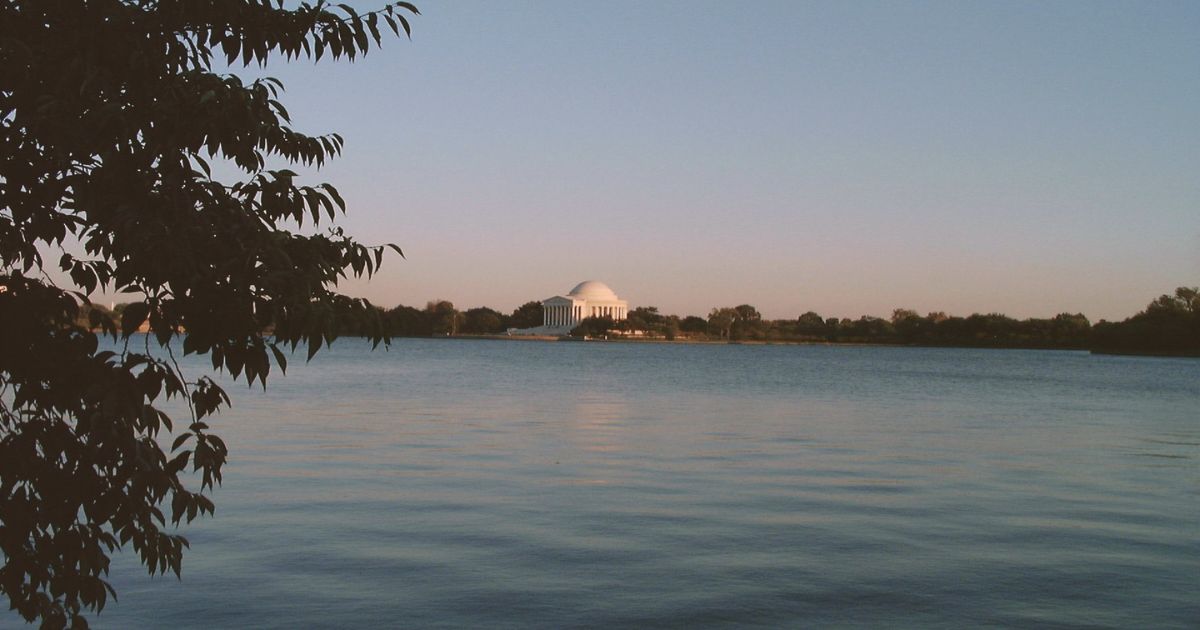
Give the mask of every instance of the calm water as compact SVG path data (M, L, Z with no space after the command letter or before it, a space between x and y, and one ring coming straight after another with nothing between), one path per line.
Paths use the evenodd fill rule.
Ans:
M113 573L120 600L95 620L95 627L479 627L911 626L1200 627L1200 360L1093 356L1069 352L844 347L652 345L403 339L386 352L369 353L358 340L344 340L310 365L300 362L266 391L234 389L234 406L213 423L232 448L224 486L216 493L217 516L184 528L192 543L182 578L147 578L126 553Z

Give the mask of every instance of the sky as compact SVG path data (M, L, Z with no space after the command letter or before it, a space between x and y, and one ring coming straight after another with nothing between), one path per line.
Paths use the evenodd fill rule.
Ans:
M705 315L714 306L753 304L768 318L791 318L811 309L827 317L887 316L897 307L960 314L999 312L1023 318L1081 311L1093 319L1124 319L1174 287L1200 283L1200 2L641 2L486 2L420 0L411 40L394 39L356 63L275 62L264 71L285 83L284 101L300 131L344 135L345 155L313 176L338 186L351 208L341 224L366 243L396 243L407 258L391 257L373 281L346 283L342 290L386 307L448 298L461 309L486 305L506 312L525 302L567 292L580 280L602 280L633 306L657 306L665 313ZM353 2L362 11L380 2Z

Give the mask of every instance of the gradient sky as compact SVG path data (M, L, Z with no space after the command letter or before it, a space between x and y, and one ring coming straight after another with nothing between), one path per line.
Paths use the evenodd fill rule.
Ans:
M769 318L794 317L810 309L827 316L889 315L895 307L963 314L998 311L1023 318L1081 311L1094 320L1127 318L1157 295L1200 282L1200 2L565 2L422 2L411 41L394 39L359 63L277 63L266 70L288 86L283 99L299 129L312 133L336 131L346 137L346 155L318 174L340 188L352 209L342 224L367 243L398 243L409 258L393 257L374 281L342 287L386 307L448 298L461 308L484 305L508 311L525 301L563 293L585 278L605 281L633 305L655 305L669 314L706 314L712 306L752 303Z

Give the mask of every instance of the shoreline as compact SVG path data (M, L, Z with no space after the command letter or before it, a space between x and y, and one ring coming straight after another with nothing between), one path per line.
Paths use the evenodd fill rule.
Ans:
M594 343L685 345L766 346L789 346L860 347L968 349L991 350L1029 350L1079 352L1102 356L1123 356L1175 359L1200 359L1200 353L1063 347L1024 345L974 345L928 344L793 340L724 340L678 339L670 340L663 338L640 339L616 338L612 339L582 338L548 335L462 334L435 336L393 336L392 341L408 339L478 341ZM360 335L339 335L339 338L365 338ZM137 334L149 334L138 329ZM102 331L92 330L96 334Z
M1177 359L1200 359L1200 352L1149 350L1145 351L1104 348L1080 348L1028 345L992 345L936 344L841 341L791 340L786 339L768 340L722 340L700 339L632 338L577 338L565 335L458 334L454 335L409 336L397 335L391 339L470 340L532 342L657 344L752 346L821 346L965 349L996 350L1031 350L1079 352L1102 356L1120 356ZM139 334L149 334L148 324L144 323L135 332ZM346 334L337 338L365 338L361 335ZM104 330L89 328L95 334L103 334Z
M666 344L695 345L763 346L776 345L794 346L928 348L997 350L1037 350L1079 352L1105 356L1135 356L1159 358L1176 358L1199 359L1200 354L1126 351L1085 348L1070 348L1039 346L1021 346L955 345L855 342L808 341L800 340L733 340L665 339L661 338L647 339L581 339L564 336L538 335L513 336L501 334L490 335L464 334L451 336L411 337L395 337L395 339L491 340L496 341L588 343Z

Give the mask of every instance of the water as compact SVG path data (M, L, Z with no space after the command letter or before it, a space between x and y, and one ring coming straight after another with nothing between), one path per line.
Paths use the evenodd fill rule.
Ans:
M217 516L183 528L191 543L182 578L147 578L127 553L115 565L113 579L121 599L92 622L98 628L301 627L829 627L1198 627L1200 613L1200 360L1093 356L1070 352L801 346L729 346L402 340L387 352L368 353L358 340L343 340L308 366L299 361L265 393L234 388L234 406L212 424L232 448L224 485L216 494Z

